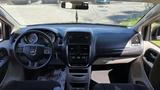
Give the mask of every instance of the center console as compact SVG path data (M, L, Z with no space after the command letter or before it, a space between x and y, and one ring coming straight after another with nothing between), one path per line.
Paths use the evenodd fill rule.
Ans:
M91 67L87 67L89 66L89 62L91 54L91 35L92 37L91 33L87 32L67 32L66 46L67 60L68 67L67 70L67 86L68 90L89 90L90 81L91 73Z
M68 65L71 67L83 67L88 65L89 61L90 54L91 38L91 34L87 32L68 32L67 35L67 49L66 47L68 61Z

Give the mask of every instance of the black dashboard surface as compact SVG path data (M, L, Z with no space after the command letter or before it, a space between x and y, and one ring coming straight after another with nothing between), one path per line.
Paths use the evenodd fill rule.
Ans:
M138 37L141 42L141 36L132 28L123 27L119 26L99 25L81 24L57 24L51 25L51 24L49 25L38 25L28 26L19 30L13 32L12 36L21 34L29 30L42 30L43 32L50 31L56 33L59 38L61 39L61 43L58 43L58 48L62 48L64 44L67 32L87 32L91 33L92 37L92 45L91 49L93 49L93 51L92 60L89 62L94 62L97 58L106 57L135 57L140 55L143 51L143 43L139 42L141 43L133 45L131 43L132 38L136 36L138 36ZM64 52L60 53L60 54L64 54ZM60 55L62 56L64 55Z

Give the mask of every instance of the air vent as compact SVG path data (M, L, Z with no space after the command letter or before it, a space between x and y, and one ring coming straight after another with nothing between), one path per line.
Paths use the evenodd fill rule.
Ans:
M137 35L133 37L131 41L131 45L134 46L139 46L141 43L140 35Z

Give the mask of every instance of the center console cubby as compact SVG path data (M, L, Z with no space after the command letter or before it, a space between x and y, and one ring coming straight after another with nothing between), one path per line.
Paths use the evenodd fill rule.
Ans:
M67 84L67 90L89 90L90 81L91 73L91 67L87 68L67 68L67 82L66 80Z

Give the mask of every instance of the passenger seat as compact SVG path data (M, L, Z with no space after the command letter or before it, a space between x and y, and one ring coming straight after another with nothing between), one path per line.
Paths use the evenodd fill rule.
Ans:
M96 84L93 88L93 90L150 90L148 89L144 86L143 85L129 84Z

